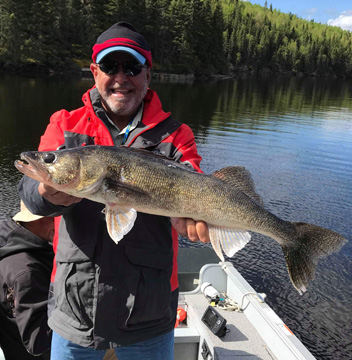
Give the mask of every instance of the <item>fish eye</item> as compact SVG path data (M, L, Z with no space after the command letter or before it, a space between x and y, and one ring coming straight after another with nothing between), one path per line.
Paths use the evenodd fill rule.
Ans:
M56 158L55 154L51 153L47 153L49 154L45 154L43 158L44 162L49 164L54 162L56 159Z

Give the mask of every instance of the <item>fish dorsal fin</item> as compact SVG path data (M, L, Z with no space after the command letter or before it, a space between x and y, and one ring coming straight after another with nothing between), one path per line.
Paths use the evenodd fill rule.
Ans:
M105 211L107 227L108 232L113 241L117 244L132 228L136 219L137 215L137 211L133 208L127 209L122 209L115 206L113 207L107 205Z
M243 230L229 229L221 227L211 226L210 224L209 229L209 234L212 245L216 253L223 262L224 260L223 251L228 257L232 257L236 252L240 250L250 241L251 237L247 231Z
M230 166L216 171L213 173L211 175L220 179L229 184L236 189L241 191L258 203L262 205L262 201L261 196L257 194L255 190L255 186L251 175L249 171L245 167L237 166Z

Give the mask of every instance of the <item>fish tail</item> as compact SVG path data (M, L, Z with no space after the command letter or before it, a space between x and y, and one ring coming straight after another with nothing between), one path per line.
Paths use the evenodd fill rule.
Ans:
M317 264L319 259L339 250L347 241L344 237L335 232L318 226L302 223L292 222L291 224L295 227L297 234L297 240L293 243L292 241L287 244L282 246L283 252L285 257L289 275L294 286L301 295L305 292L309 281L313 279L315 274Z

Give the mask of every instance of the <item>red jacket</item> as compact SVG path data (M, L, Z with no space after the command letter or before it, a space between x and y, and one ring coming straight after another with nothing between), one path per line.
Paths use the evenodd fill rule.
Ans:
M176 232L171 226L170 220L165 217L139 213L135 224L131 231L116 246L108 236L104 217L101 212L103 205L84 199L79 203L66 208L51 204L41 198L37 193L37 182L24 176L19 188L21 197L32 212L43 215L62 215L61 221L57 220L57 233L60 240L55 242L56 261L58 266L55 278L56 307L49 320L49 324L55 332L83 346L93 346L99 349L108 348L112 342L116 346L142 341L167 332L173 328L175 319L178 295L177 262L178 241ZM148 90L144 103L142 122L131 131L125 145L152 151L191 165L196 171L200 171L199 164L201 159L197 152L193 134L189 127L176 121L167 113L163 111L157 94L153 90ZM97 90L93 88L83 95L84 106L71 112L61 110L53 115L40 143L39 150L42 151L96 144L114 146L114 140L109 129L109 123L104 123L96 114L96 102ZM164 282L168 278L169 286Z

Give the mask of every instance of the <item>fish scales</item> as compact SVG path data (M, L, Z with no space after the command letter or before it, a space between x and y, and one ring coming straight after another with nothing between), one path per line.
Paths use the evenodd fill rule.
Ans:
M340 249L347 242L344 237L333 231L309 224L286 221L268 211L262 206L260 197L256 194L253 182L248 171L242 167L228 167L207 175L195 172L186 166L143 150L100 146L88 146L80 148L47 152L28 152L20 154L23 161L16 161L15 166L26 175L71 195L106 204L107 228L112 239L117 243L132 229L138 211L162 216L191 218L206 221L209 228L210 240L217 255L224 261L224 254L231 257L250 240L249 230L271 237L281 245L286 262L290 279L297 290L301 293L305 291L309 281L313 279L317 263L320 258Z
M132 194L136 196L130 200L138 211L139 206L143 207L145 211L162 212L162 215L191 217L197 220L204 220L214 225L227 226L235 223L238 228L244 223L243 228L254 227L265 223L262 219L263 215L273 216L243 193L233 188L219 179L191 171L187 171L183 168L168 164L165 170L165 164L150 157L146 154L146 159L141 160L139 155L135 161L121 160L123 153L116 158L116 163L124 164L119 168L115 167L106 177L119 177L125 183L135 188L138 192ZM257 212L259 217L246 216L246 210ZM149 194L148 198L139 199L139 191ZM277 221L281 221L277 217L273 217ZM233 207L236 202L237 206Z

